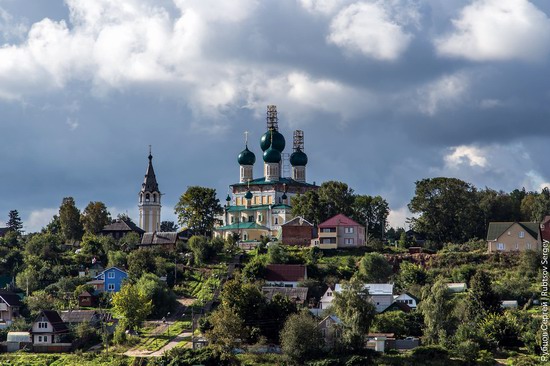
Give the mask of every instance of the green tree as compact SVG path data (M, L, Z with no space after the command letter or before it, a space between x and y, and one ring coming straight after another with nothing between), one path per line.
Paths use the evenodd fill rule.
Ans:
M367 289L363 288L362 282L357 281L353 281L344 284L342 292L335 294L331 309L341 320L344 325L342 337L343 343L352 351L357 351L363 349L366 343L366 337L373 322L375 315L375 307L371 300Z
M107 267L113 267L126 268L128 255L124 252L120 251L111 251L107 253L108 261Z
M487 314L496 313L501 313L501 302L499 296L493 291L491 279L485 271L480 270L471 278L470 285L466 301L467 306L466 309L466 316L471 321L476 322Z
M373 326L377 332L386 333L394 333L396 337L408 336L409 335L407 323L407 314L401 311L390 311L376 315Z
M478 198L478 204L483 214L485 231L486 231L490 222L495 221L499 221L503 222L510 221L517 221L520 219L519 215L519 211L516 211L516 206L512 196L502 191L496 191L490 188L486 188L477 192Z
M353 205L355 197L351 188L345 183L334 181L329 181L321 184L317 191L309 191L302 195L297 195L291 199L293 216L302 216L307 220L314 223L320 223L337 214L343 214L347 216L352 216L353 212Z
M516 318L511 312L506 312L503 314L489 313L485 318L480 321L479 326L480 329L485 338L493 349L501 349L505 347L516 347L520 344L519 340L521 327Z
M75 203L74 199L71 197L64 197L59 210L59 219L61 228L61 232L63 236L66 241L77 241L81 240L83 233L83 228L82 224L80 220L80 212Z
M111 222L110 214L107 209L104 203L98 201L96 202L90 202L83 211L81 215L81 221L85 232L92 234L97 234L107 225Z
M54 215L51 221L40 231L43 233L49 233L57 235L61 233L61 227L60 220L58 215Z
M550 190L546 187L542 189L541 193L537 195L534 202L532 216L530 221L537 222L542 222L545 216L550 213Z
M283 264L287 263L288 259L288 256L285 250L282 246L277 243L270 243L268 246L267 259L267 263L270 264Z
M21 234L22 232L23 224L21 219L17 210L10 210L8 216L8 220L6 224L8 229L11 231L18 233L16 234Z
M239 346L246 336L246 328L242 318L231 308L222 306L216 310L210 315L209 320L211 327L205 334L211 345L218 354L224 359L233 358L233 350Z
M280 336L282 351L289 359L293 364L302 365L308 360L316 357L321 354L322 348L324 340L315 320L308 312L302 312L289 316L285 323Z
M189 247L194 255L194 259L196 263L205 263L212 255L212 249L210 246L207 238L203 236L199 236L195 235L190 238L188 242Z
M187 190L180 198L175 207L175 213L177 214L179 223L182 227L187 228L198 234L209 236L212 232L217 215L222 213L222 208L216 196L216 190L214 189L197 186L190 186Z
M426 282L427 278L427 273L425 269L421 266L407 261L403 261L400 265L400 268L398 274L397 281L401 288L408 289L412 286L417 285L423 286Z
M292 210L293 216L299 216L303 217L310 222L318 224L325 220L326 215L325 214L319 200L319 195L317 191L308 191L304 194L299 194L295 196L291 197Z
M25 302L29 311L30 311L32 317L36 316L43 310L51 310L55 309L55 298L51 295L42 290L40 291L35 291L29 296L25 298Z
M382 254L376 253L367 253L361 260L359 264L359 276L364 282L371 283L386 283L393 272L391 264L388 261Z
M104 246L103 247L104 238L99 236L94 235L88 232L86 232L82 238L81 245L82 254L89 256L101 256L105 255Z
M151 315L158 318L167 314L168 312L173 310L176 304L176 298L173 292L168 289L166 282L160 280L160 278L154 274L150 273L146 273L137 281L136 286L141 293L144 294L147 300L151 300L153 306Z
M119 239L119 243L120 249L125 250L123 251L129 252L137 248L141 241L140 237L138 236L140 235L135 232L131 232L126 234L121 238Z
M117 315L123 318L124 325L130 329L138 329L142 323L153 310L153 305L152 300L148 299L146 294L136 285L130 283L126 283L122 287L120 291L114 294L112 298L113 312Z
M176 232L178 229L178 225L173 221L162 221L161 223L160 230L163 232Z
M128 268L128 274L131 279L136 280L140 278L144 273L155 273L156 271L155 256L153 251L146 249L142 249L131 252L127 258Z
M387 218L389 214L389 206L386 200L379 196L359 195L354 196L352 219L363 225L368 222L368 234L375 238L383 239L387 223Z
M465 242L474 237L480 237L484 235L482 221L482 213L478 206L477 197L477 191L474 186L459 179L439 177L420 180L416 182L415 195L408 206L410 211L414 214L419 214L419 216L411 219L413 228L417 231L425 234L428 239L438 243L455 242Z
M61 251L60 247L61 243L59 237L56 235L48 233L44 234L38 234L32 235L25 245L25 256L35 256L45 261L49 261L53 263L57 263L59 259L58 255Z
M422 300L418 306L418 310L424 317L425 326L424 331L424 338L427 344L443 344L448 341L450 334L456 327L456 320L453 315L454 305L451 294L448 289L447 284L444 279L440 278L431 286L427 286L423 289L422 296Z

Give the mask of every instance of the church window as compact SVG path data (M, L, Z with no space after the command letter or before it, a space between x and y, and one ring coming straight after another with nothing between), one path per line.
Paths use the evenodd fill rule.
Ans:
M275 217L274 220L274 224L277 225L278 225L278 217Z
M262 202L263 204L267 204L268 203L268 199L267 196L263 196L262 198Z
M248 240L248 234L246 232L243 234L243 238L245 241Z
M269 196L268 198L268 202L269 204L273 204L273 196Z
M241 199L242 198L238 197L236 199L236 205L239 206L241 205Z
M235 217L233 216L231 216L231 223L234 223L235 219Z
M142 203L143 197L142 193L141 195L140 193L140 203Z
M254 216L250 215L248 218L248 222L254 222Z
M262 222L263 218L262 214L259 214L258 217L258 222Z
M153 194L153 202L156 202L157 196L156 194Z
M149 202L150 200L150 195L151 194L147 193L145 199L146 202Z

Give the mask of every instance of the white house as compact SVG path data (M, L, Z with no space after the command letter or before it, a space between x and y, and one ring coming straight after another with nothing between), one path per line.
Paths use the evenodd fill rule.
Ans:
M365 284L363 288L368 290L373 303L374 303L377 312L381 312L393 303L394 299L393 292L393 284ZM342 292L342 287L340 284L336 284L333 290L330 286L320 300L320 309L326 309L330 307L334 298L334 294Z
M57 312L53 310L43 310L36 318L33 324L31 333L32 337L32 341L34 345L48 345L62 343L62 337L70 331Z
M416 309L419 301L419 299L414 296L406 292L399 295L394 296L394 302L397 302L402 303L407 305L412 309Z

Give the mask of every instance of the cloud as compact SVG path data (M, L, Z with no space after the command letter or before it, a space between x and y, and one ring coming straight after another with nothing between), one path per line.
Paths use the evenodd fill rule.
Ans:
M303 8L312 13L316 13L326 15L334 13L344 2L344 0L300 0L300 4L301 4Z
M469 89L469 77L463 73L456 73L458 74L445 75L417 89L417 92L420 99L418 105L419 110L424 113L431 116L435 115L441 108L450 107L459 102Z
M69 127L70 130L73 131L77 129L79 125L78 119L68 117L66 121L66 123Z
M58 208L44 208L40 209L31 211L27 219L23 221L24 225L24 230L28 233L34 232L38 232L52 220L53 216L58 214Z
M550 49L550 20L543 11L527 0L477 0L462 9L459 18L453 20L454 32L435 40L435 45L439 54L444 56L465 58L475 61L505 60L518 59L532 61L544 58Z
M405 30L379 1L374 3L357 3L350 5L341 11L332 21L330 28L330 33L327 38L329 42L352 52L358 52L373 59L390 61L395 60L406 50L410 43L413 36Z
M388 223L390 227L396 228L400 227L407 230L407 218L414 216L412 215L407 206L403 206L396 209L391 209L388 218Z
M460 146L451 148L452 152L445 156L444 159L447 167L454 168L462 164L466 164L472 167L477 166L483 168L487 167L487 162L486 153L482 149L472 146Z

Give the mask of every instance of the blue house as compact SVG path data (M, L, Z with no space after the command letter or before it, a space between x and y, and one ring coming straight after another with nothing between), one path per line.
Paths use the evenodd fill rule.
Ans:
M95 287L100 291L115 292L120 291L123 281L128 278L128 274L124 271L116 267L110 267L99 274L95 278L94 283L103 283L102 289L98 288L102 286Z

